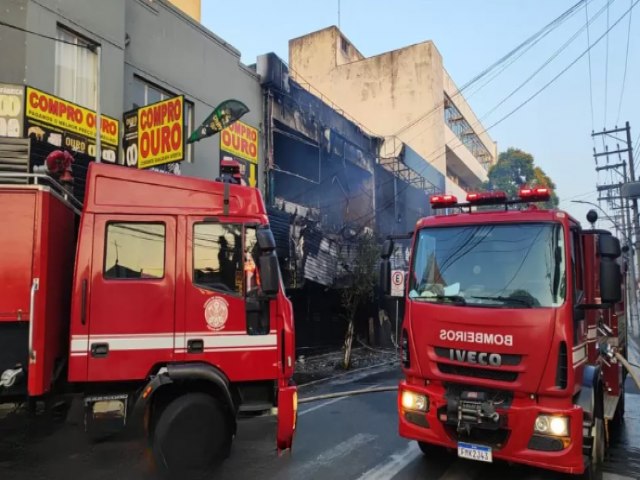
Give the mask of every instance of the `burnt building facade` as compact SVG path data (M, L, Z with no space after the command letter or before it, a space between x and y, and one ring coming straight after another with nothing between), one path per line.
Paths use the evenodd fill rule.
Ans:
M350 269L359 239L368 234L381 240L388 235L409 232L418 218L429 213L428 192L444 192L444 177L434 169L430 178L420 175L408 165L416 153L406 146L398 145L396 157L381 158L383 139L368 132L305 85L292 80L287 65L273 53L258 57L256 70L261 79L264 97L265 191L271 224L275 235L286 285L294 302L299 346L316 347L335 345L343 339L345 322L341 316L340 291L350 280ZM364 336L368 328L366 316L376 316L377 304L360 316L359 332Z

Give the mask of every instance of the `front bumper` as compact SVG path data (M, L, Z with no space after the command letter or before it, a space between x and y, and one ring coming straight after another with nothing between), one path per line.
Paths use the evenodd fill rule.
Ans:
M515 396L506 409L497 408L501 418L501 427L496 431L473 429L474 443L491 446L493 458L571 474L580 474L584 472L582 429L583 421L583 410L576 406L570 409L550 409L530 398ZM403 381L398 389L399 432L402 437L440 446L456 449L459 438L456 428L449 425L441 417L447 406L446 390L443 386L434 384L427 386L409 385ZM558 442L552 437L534 436L534 424L538 414L549 414L569 417L569 439L560 450L553 451L548 447ZM406 411L401 404L402 393L405 389L428 396L429 408L427 412L418 412ZM474 390L470 385L469 390ZM465 441L469 439L459 439Z

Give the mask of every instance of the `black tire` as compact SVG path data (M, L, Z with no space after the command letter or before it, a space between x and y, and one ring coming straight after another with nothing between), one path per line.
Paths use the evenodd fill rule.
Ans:
M189 393L178 397L169 404L156 419L151 440L154 460L160 474L169 478L191 478L196 475L209 472L229 455L232 436L227 410L213 397L204 393Z

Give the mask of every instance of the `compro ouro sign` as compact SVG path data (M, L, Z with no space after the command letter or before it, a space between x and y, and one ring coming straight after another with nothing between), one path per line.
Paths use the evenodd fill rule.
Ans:
M30 137L35 141L44 142L57 147L88 155L95 158L96 150L95 146L96 132L96 112L85 108L63 99L31 87L26 87L25 110L25 136ZM101 115L101 141L102 161L115 163L117 159L119 136L119 120L105 115Z
M20 85L0 84L0 137L8 137L17 138L22 137L23 133L24 117L24 87Z
M237 121L220 132L220 160L229 159L236 160L240 166L242 176L246 184L255 188L257 180L257 174L259 139L259 133L257 129L240 121Z
M178 96L139 108L125 113L124 118L125 131L123 145L125 156L125 165L141 169L182 161L184 157L184 96Z

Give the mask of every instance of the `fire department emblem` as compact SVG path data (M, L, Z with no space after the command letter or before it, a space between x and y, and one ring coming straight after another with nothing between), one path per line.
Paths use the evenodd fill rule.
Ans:
M209 329L216 331L222 330L227 322L228 316L228 303L223 297L211 297L204 303L204 311L205 319Z

